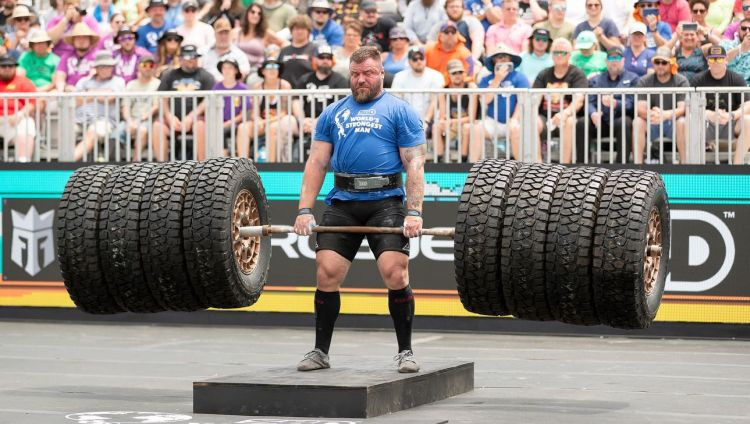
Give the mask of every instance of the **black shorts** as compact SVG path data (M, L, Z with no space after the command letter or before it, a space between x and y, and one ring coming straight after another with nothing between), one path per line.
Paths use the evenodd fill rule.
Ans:
M327 226L361 226L402 227L406 213L402 199L398 197L393 197L375 201L338 201L334 200L332 205L328 206L325 211L320 225ZM351 262L357 253L365 235L361 234L329 233L316 233L316 251L325 250L333 250ZM409 239L402 234L367 234L367 239L370 247L376 259L385 251L397 251L409 255Z

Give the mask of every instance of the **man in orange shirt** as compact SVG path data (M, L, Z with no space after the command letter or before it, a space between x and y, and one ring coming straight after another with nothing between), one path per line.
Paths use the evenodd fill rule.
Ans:
M463 37L458 33L458 29L456 25L453 21L448 21L441 25L437 41L431 44L425 49L426 61L426 66L442 73L444 77L446 86L450 83L450 77L448 73L447 66L448 62L454 59L460 60L464 66L465 74L471 79L474 74L474 61L470 50L465 47Z
M16 162L29 162L33 156L33 147L36 129L33 118L35 103L34 98L10 98L6 96L0 96L0 136L4 141L15 145ZM0 55L0 93L32 93L36 91L35 85L27 78L16 73L17 62L11 55Z

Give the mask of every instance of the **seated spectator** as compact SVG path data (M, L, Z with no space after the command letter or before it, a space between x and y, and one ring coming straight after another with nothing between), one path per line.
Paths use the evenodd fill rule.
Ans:
M343 43L343 28L336 22L332 19L333 9L330 5L327 0L313 0L308 9L308 14L310 15L312 23L312 34L313 42L319 45L341 46Z
M668 24L661 21L659 16L658 1L650 0L638 0L636 10L634 13L634 18L637 22L641 22L645 24L647 30L646 35L646 47L654 51L658 47L662 46L670 41L672 36L672 32Z
M586 0L586 9L587 19L575 26L573 36L576 37L583 31L591 31L595 36L601 50L605 51L610 48L620 45L619 37L620 33L615 23L610 19L603 16L602 5L602 0Z
M179 68L181 65L180 54L180 50L183 38L176 30L169 30L164 32L159 40L156 57L157 63L157 69L156 74L158 78L166 71Z
M652 68L651 63L651 59L656 51L646 48L646 36L647 30L645 24L641 22L636 22L631 25L629 40L628 44L624 51L625 66L625 70L632 72L641 77L645 75Z
M119 12L115 12L110 17L109 25L106 30L99 32L104 35L101 37L97 46L97 50L108 50L114 52L116 43L115 43L114 39L122 26L125 26L125 20L124 15Z
M281 49L278 58L284 65L283 72L280 77L287 81L293 86L297 85L301 76L312 71L311 59L315 52L315 46L309 41L312 24L310 18L305 15L297 15L289 21L289 29L292 35L291 44Z
M182 25L184 21L182 11L184 4L179 0L167 0L167 9L165 15L165 21L167 25L171 28L176 28Z
M291 160L289 144L285 150L278 145L278 140L285 144L288 140L290 131L298 130L298 123L294 117L288 114L288 109L289 96L266 95L261 97L260 102L253 110L253 115L251 119L241 124L238 129L237 146L237 156L242 157L248 157L252 147L254 135L260 137L265 135L265 152L268 162L287 162ZM263 79L252 86L251 90L290 90L292 87L288 81L279 78L284 70L284 64L278 60L270 58L265 60L258 72ZM262 161L258 156L253 155L256 161Z
M541 28L535 28L532 34L528 52L524 52L521 56L521 63L518 69L529 81L533 81L541 70L550 67L553 63L550 53L549 54L552 41L549 30Z
M437 162L451 162L450 156L446 156L445 146L443 136L445 135L447 141L457 140L460 147L460 162L474 162L480 159L482 152L482 127L479 123L481 117L479 112L477 95L471 94L449 94L447 105L445 96L438 96L438 107L439 111L436 121L436 127L433 131L433 139L434 151L437 156ZM477 85L467 80L463 64L460 60L454 59L449 61L447 67L451 82L444 88L453 89L476 89Z
M272 31L268 27L268 23L264 15L264 10L259 4L256 3L249 5L242 19L237 37L237 46L246 54L250 67L250 73L251 77L255 77L266 56L266 50L268 46L273 45L279 48L283 47L289 44L287 41L279 37Z
M678 72L684 76L689 80L696 74L703 71L707 68L707 63L703 51L699 42L700 38L699 34L700 30L686 30L683 22L678 28L677 37L674 38L679 40L679 44L675 47L675 55ZM706 49L711 45L706 45Z
M140 58L147 55L152 56L148 51L136 45L137 35L130 27L123 26L116 35L115 42L119 47L114 55L117 64L115 70L115 74L123 79L127 85L127 83L137 78L138 72L138 65L140 62Z
M484 41L485 31L478 19L471 15L466 14L462 0L446 0L444 6L445 11L448 19L456 24L459 33L464 40L465 47L472 52L472 56L475 61L479 61L482 56L484 49ZM439 22L432 27L428 36L428 40L437 40L440 28L443 22Z
M530 25L546 20L548 15L547 8L548 10L548 2L543 0L542 1L534 0L519 0L519 17L525 22Z
M208 49L202 59L202 64L203 68L209 71L216 81L221 81L222 75L218 66L221 59L231 58L237 62L243 77L247 76L250 70L250 65L246 55L237 45L232 43L231 38L231 26L227 19L222 18L214 22L215 36L216 41L215 45Z
M75 87L78 81L83 78L89 76L92 70L96 51L96 47L99 37L89 26L81 22L74 27L70 34L64 38L64 42L75 49L71 52L65 53L60 59L53 80L55 86L57 91L61 91L70 92L75 91Z
M66 37L78 23L84 23L99 40L98 24L94 18L86 14L84 9L80 8L80 0L64 0L65 14L53 17L47 24L46 30L53 43L53 52L61 58L67 53L73 53L75 49L65 41Z
M687 0L661 0L659 3L659 10L660 20L667 23L669 25L672 32L676 31L678 22L689 21L691 17L690 5Z
M739 30L735 40L729 41L725 41L721 44L727 51L728 69L741 75L749 85L750 83L750 19L743 19L740 23Z
M731 163L741 165L745 163L744 158L750 147L750 104L742 102L743 98L739 90L731 93L721 93L717 96L713 95L706 95L705 116L706 120L705 137L709 150L715 150L715 139L728 139L730 129L736 138L735 152ZM708 69L694 76L690 81L690 85L694 87L747 87L744 78L740 75L727 69L727 55L725 49L720 46L713 46L707 51Z
M733 14L734 0L710 0L707 13L705 17L706 24L721 35L724 32L731 21Z
M239 125L248 120L252 109L252 103L250 97L244 96L230 96L228 95L223 97L223 129L224 149L228 152ZM247 85L241 82L242 76L239 63L232 57L222 57L217 64L217 68L221 74L221 81L216 83L213 87L213 90L228 90L235 91L248 89Z
M291 19L297 15L296 9L285 0L264 0L261 5L263 9L265 17L272 32L276 33L288 27ZM360 10L363 8L360 5Z
M553 93L542 96L538 111L537 128L539 136L549 127L551 137L561 136L560 150L559 154L561 163L570 163L572 158L573 131L576 123L576 116L581 109L584 103L582 94L570 94ZM583 71L570 63L572 45L568 40L560 38L553 41L552 48L553 66L540 72L533 84L533 88L545 88L550 90L572 88L588 88L588 83Z
M153 125L153 148L156 161L164 161L168 159L169 140L167 139L172 129L177 133L174 156L180 151L179 143L185 143L187 157L181 159L195 158L202 161L205 157L205 124L203 118L205 102L192 97L180 97L173 100L174 110L170 109L170 99L162 99L163 121L156 121ZM180 51L180 67L165 72L161 79L158 91L178 91L183 92L206 91L211 89L215 83L213 76L206 70L198 66L199 53L195 45L183 45ZM187 134L192 131L196 141L197 152L192 152L192 143L188 142L178 134Z
M26 6L16 6L9 20L9 24L12 26L12 30L6 36L9 43L8 47L9 53L15 57L20 57L21 54L29 50L28 39L31 34L31 23L34 17Z
M125 22L134 27L138 26L146 17L145 8L140 0L115 0L114 4L117 10L123 14L125 18Z
M383 17L379 17L378 13L377 4L372 0L362 0L359 7L359 18L363 25L362 41L362 45L367 45L371 43L378 43L381 52L387 51L390 43L389 36L390 31L396 24L393 20Z
M464 65L466 73L469 78L473 78L475 70L473 58L470 51L464 46L456 25L453 21L448 21L441 26L437 41L427 46L425 50L426 58L426 66L442 73L444 77L444 83L441 87L448 84L450 80L447 70L447 63L453 59L459 59Z
M466 6L465 4L466 11L479 20L482 25L486 33L490 26L498 22L502 19L502 13L501 6L503 2L502 0L466 0Z
M8 22L13 13L14 8L16 4L15 5L15 0L2 0L1 5L2 3L2 9L0 9L0 30L5 31L7 30Z
M33 119L36 102L32 99L6 99L0 99L0 138L5 139L6 149L8 144L15 146L15 161L20 162L30 162L33 158L34 143L36 132L36 124ZM32 93L36 91L34 84L27 78L16 72L17 62L11 55L0 55L0 93Z
M564 38L572 41L575 27L573 24L565 20L567 7L566 0L549 0L549 10L547 20L535 24L534 28L541 28L549 31L551 40L559 38Z
M408 57L409 69L405 69L394 76L391 88L395 90L410 90L414 89L423 90L439 89L444 87L445 83L445 79L441 73L426 66L425 51L423 47L419 46L414 46L409 50ZM426 129L430 128L434 116L437 103L437 96L424 93L406 93L400 96L414 107L422 120Z
M198 46L202 54L211 46L215 45L215 36L214 29L208 24L199 20L197 14L199 6L196 0L188 0L183 3L182 7L183 23L176 29L178 34L182 37L184 43Z
M150 0L145 10L151 20L146 24L139 27L137 31L138 37L138 46L143 47L154 55L157 51L158 43L162 36L165 32L172 29L165 20L166 11L168 6L164 0Z
M409 38L406 30L400 27L393 27L389 33L390 45L390 51L382 53L383 66L386 72L393 74L395 74L405 69L408 65L408 60L407 56L409 45Z
M584 71L587 78L603 72L607 69L607 54L598 50L598 45L596 35L591 31L584 31L579 33L575 41L576 50L571 54L570 63Z
M146 147L148 131L158 110L158 100L154 97L124 97L122 105L122 116L123 122L120 131L122 135L118 138L122 141L135 140L133 151L131 156L133 161L141 161L143 151ZM139 58L137 77L126 84L125 92L156 92L160 84L160 80L155 77L156 69L155 59L152 55L148 54Z
M518 0L505 0L502 5L502 19L493 25L486 31L485 44L486 51L494 51L497 45L502 43L509 47L515 54L520 54L527 49L528 39L533 31L529 25L518 18Z
M428 38L430 31L435 25L447 21L447 16L444 7L444 1L428 0L412 0L408 6L404 18L404 26L410 38L419 44L426 44L433 41Z
M750 19L750 0L742 0L741 3L742 7L741 12L743 16L736 21L730 24L725 31L723 37L724 40L735 40L738 36L740 24L743 19Z
M620 34L620 44L625 39L624 35L632 22L634 22L634 12L635 14L634 0L602 0L602 12L604 17L613 21ZM582 6L585 8L585 1ZM658 0L651 0L654 1L658 3Z
M486 139L496 141L503 141L506 137L510 142L510 150L512 157L518 160L522 160L520 145L520 129L521 109L518 103L517 95L513 94L509 96L499 94L495 95L483 95L482 100L486 106L486 116L482 123ZM507 46L500 45L497 51L485 58L485 65L492 73L481 79L479 88L529 88L529 81L524 75L516 70L522 64L522 59L516 55ZM541 162L541 148L538 144L536 160Z
M114 15L117 11L111 0L96 0L96 3L91 7L89 9L88 13L95 19L99 26L99 32L102 34L106 34L109 30L109 25L111 16Z
M77 106L75 119L76 129L84 131L84 139L75 146L74 160L79 161L85 158L88 152L91 152L98 139L103 138L110 134L116 126L119 118L119 112L115 106L117 93L125 90L125 82L119 77L114 74L116 62L111 52L102 49L96 53L93 65L95 71L93 75L82 78L75 85L75 92L86 92L96 95L91 97L76 97Z
M574 161L580 163L601 162L601 157L594 161L590 153L599 133L602 137L613 137L616 141L614 149L617 153L616 161L624 163L628 158L631 138L632 118L634 107L634 99L632 95L623 96L611 95L602 95L598 100L596 94L591 94L588 100L588 116L578 118L576 132L576 153ZM625 69L624 50L620 47L614 47L607 52L607 71L595 76L589 80L589 88L631 88L636 86L639 76ZM588 127L588 144L586 144L586 127Z
M351 56L361 45L363 27L362 23L356 20L353 20L345 25L344 43L342 47L338 48L334 48L334 56L335 60L334 71L340 74L348 80L349 78L349 65Z
M691 8L691 21L697 23L698 25L699 44L702 45L709 42L708 35L712 33L720 37L721 33L717 29L712 27L706 22L706 18L710 2L707 0L691 0L690 4ZM677 31L679 31L682 26L678 23Z
M55 88L52 82L55 70L59 64L60 58L51 51L51 40L43 30L39 30L34 32L29 41L30 50L23 53L19 60L19 67L23 69L27 78L29 78L36 87L36 91L41 92L46 92L51 91Z
M214 27L215 22L222 18L226 19L230 22L230 27L234 28L238 24L244 13L244 9L241 0L208 0L205 4L203 9L199 15L200 19L204 22ZM267 0L263 3L269 3Z
M675 142L681 163L685 163L685 108L684 94L676 94L674 98L677 104L673 104L673 94L651 94L650 96L639 95L636 102L635 115L633 122L633 145L634 163L639 164L643 163L646 146L646 134L647 124L650 124L650 135L649 139L652 143L662 138L670 138ZM636 88L650 88L660 90L676 87L689 87L689 83L686 77L677 73L672 64L672 58L670 50L665 47L660 47L652 58L654 72L639 79Z

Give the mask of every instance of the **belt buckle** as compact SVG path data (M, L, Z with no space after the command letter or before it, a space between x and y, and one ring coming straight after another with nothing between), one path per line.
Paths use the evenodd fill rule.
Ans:
M388 179L384 177L360 177L358 178L354 178L354 186L356 190L378 189L383 187L388 183Z

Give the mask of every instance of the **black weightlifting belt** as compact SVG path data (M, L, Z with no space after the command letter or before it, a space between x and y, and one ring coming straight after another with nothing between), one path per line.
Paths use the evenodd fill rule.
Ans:
M397 173L385 175L371 174L358 174L334 173L334 184L336 188L347 191L354 192L367 192L402 187L402 173Z

